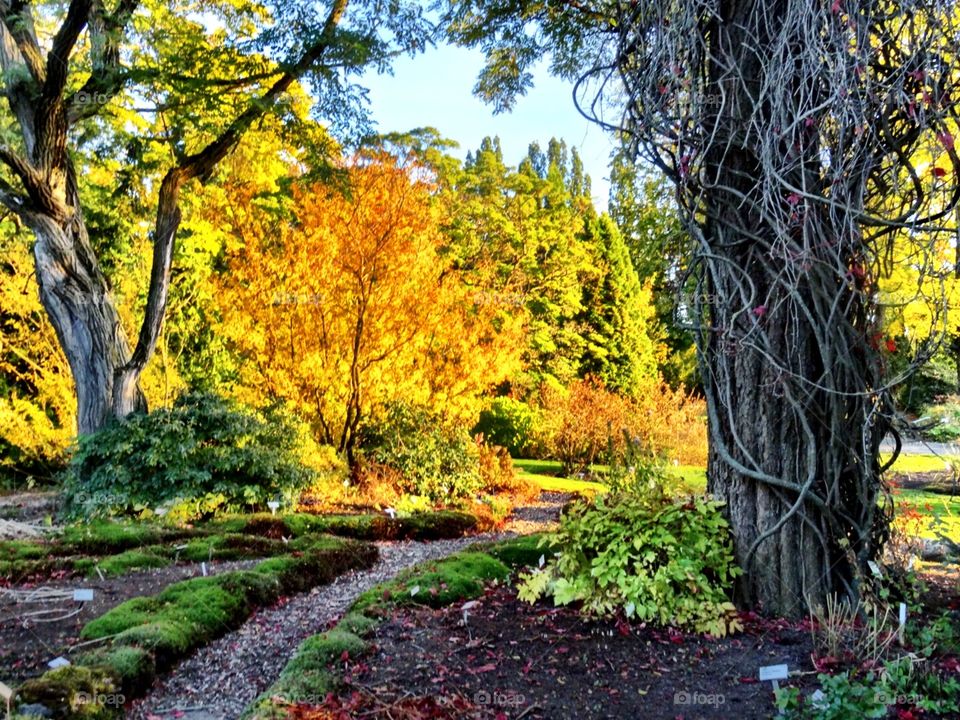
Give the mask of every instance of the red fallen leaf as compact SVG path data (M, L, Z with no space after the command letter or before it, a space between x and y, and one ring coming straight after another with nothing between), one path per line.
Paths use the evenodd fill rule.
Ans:
M752 309L753 314L758 318L763 318L767 311L766 305L761 305L756 307Z
M495 719L496 720L508 720L508 716L502 711L501 711L496 714Z
M941 132L937 137L946 150L953 150L955 143L954 138L952 134L948 132Z
M798 193L792 193L787 196L787 202L791 205L796 205L801 201L801 197Z
M834 0L833 4L831 5L831 9L832 13L837 14L841 13L842 5L841 0Z
M341 661L345 662L349 661L350 657L349 651L345 650L344 650L341 655Z
M564 654L569 652L569 648L566 646L561 646L556 649L557 654Z
M532 661L528 660L524 665L521 670L521 673L526 674L528 674L532 668Z
M757 677L749 676L745 676L738 679L741 684L755 684L759 682L759 680Z
M895 341L892 339L886 339L886 347L889 352L896 352L897 347Z
M488 672L495 670L497 666L493 663L489 663L478 667L473 669L471 672L477 673L481 673Z
M934 167L932 171L934 176L940 178L944 177L947 174L945 169L938 167Z
M898 720L919 720L919 717L910 710L897 710L897 716Z

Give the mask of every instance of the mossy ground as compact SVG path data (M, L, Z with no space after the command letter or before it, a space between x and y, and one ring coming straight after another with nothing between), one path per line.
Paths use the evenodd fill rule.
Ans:
M440 607L480 596L487 582L507 580L512 568L536 564L543 550L538 547L541 535L530 535L496 543L477 544L472 551L462 552L441 560L421 563L394 579L378 585L361 595L333 629L304 641L275 683L249 706L243 716L243 720L279 720L287 715L285 705L289 703L321 704L328 694L342 688L344 668L343 652L352 660L370 646L364 639L372 634L391 608L397 605L418 604Z
M67 526L61 535L46 542L9 541L0 543L0 575L14 583L62 572L89 577L110 577L182 562L222 561L283 555L288 551L286 540L321 533L363 540L389 540L404 539L429 540L460 537L476 527L476 517L462 512L440 511L395 518L379 515L340 515L326 516L301 513L285 515L261 514L230 516L193 527L172 527L155 524L97 519L88 524Z
M301 591L329 581L347 570L369 567L377 560L376 546L352 540L327 537L304 537L297 540L297 549L289 548L290 553L263 561L252 569L225 573L216 576L195 578L172 584L156 595L131 599L85 625L80 633L83 640L104 640L104 645L77 658L73 667L79 671L72 675L53 670L23 685L18 697L20 702L41 702L49 707L43 698L57 697L55 718L99 717L86 705L78 706L76 694L86 692L91 683L119 688L130 698L142 693L151 683L155 676L192 651L238 626L257 608L270 604L283 594ZM97 713L116 714L117 708L97 707ZM66 685L65 678L77 681Z

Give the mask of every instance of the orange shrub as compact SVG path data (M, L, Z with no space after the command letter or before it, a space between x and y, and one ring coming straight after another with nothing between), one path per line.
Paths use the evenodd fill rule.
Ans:
M608 390L596 378L574 381L566 390L546 387L540 392L544 418L540 431L540 440L550 456L562 463L564 472L569 475L581 472L591 464L608 460L610 449L618 458L623 456L626 440L624 433L637 440L644 453L683 464L705 465L707 456L707 440L703 401L661 384L638 398L628 398Z

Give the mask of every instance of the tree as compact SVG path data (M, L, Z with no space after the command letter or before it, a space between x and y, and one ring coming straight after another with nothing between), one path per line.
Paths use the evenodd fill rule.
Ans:
M675 185L684 225L694 244L697 340L710 428L709 491L726 502L738 561L746 572L738 589L740 601L774 613L799 616L834 594L856 601L870 561L877 559L887 534L892 502L884 496L879 446L896 417L889 390L900 378L886 375L876 291L895 237L905 228L922 255L926 238L953 233L960 161L953 144L957 125L957 12L950 3L916 0L893 4L862 0L837 0L831 3L737 0L715 3L494 3L453 2L448 25L457 41L487 48L489 63L478 84L478 91L508 108L511 96L529 84L528 62L551 49L555 71L578 80L585 111L621 133L631 149L667 175ZM611 120L599 114L613 105L619 114Z
M294 187L291 218L266 215L250 208L228 253L228 270L219 277L220 292L216 293L223 318L222 333L242 355L240 383L255 396L291 401L312 425L317 437L346 455L351 465L361 423L393 402L438 406L455 415L457 403L470 401L517 370L519 353L515 326L494 307L477 301L474 293L437 253L444 241L441 231L442 204L432 197L429 185L414 179L417 167L398 167L394 159L381 153L356 159L347 169L347 193L319 184ZM251 197L237 196L236 204L250 207Z
M332 0L324 7L304 2L239 3L228 0L210 3L117 0L109 6L102 0L72 0L68 3L0 2L0 65L9 108L0 155L5 172L0 181L0 202L33 232L36 277L41 298L70 366L77 392L79 432L87 433L146 405L139 378L157 345L168 302L176 236L181 219L181 194L196 191L251 127L268 113L284 113L286 97L300 79L309 80L319 99L318 113L335 124L359 125L358 95L349 77L370 65L382 68L396 51L422 48L429 31L417 5L394 0L348 6L348 0ZM152 236L152 258L147 300L135 345L130 343L97 252L98 238L90 236L76 161L80 149L91 146L126 162L118 177L150 160L156 173L157 201ZM155 128L159 134L130 136L128 126ZM115 114L127 114L118 136L109 121ZM120 135L129 141L118 149L110 145Z
M658 362L659 341L654 336L654 310L650 287L641 285L617 226L607 214L588 220L585 226L585 242L592 243L599 266L599 274L584 283L583 309L577 318L584 327L583 333L586 343L580 365L580 377L595 377L609 389L632 397L659 385Z

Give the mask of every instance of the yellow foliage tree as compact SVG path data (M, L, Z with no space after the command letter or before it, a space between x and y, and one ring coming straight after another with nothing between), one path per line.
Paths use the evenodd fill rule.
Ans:
M349 180L346 192L318 184L293 189L293 219L253 211L228 253L228 270L220 277L219 307L224 322L221 331L243 357L240 373L241 394L291 401L312 424L318 437L351 457L361 421L394 400L433 405L455 415L475 412L477 395L518 370L520 319L476 299L476 288L468 288L438 252L444 241L441 231L442 209L428 185L390 156L376 154L355 159L345 170ZM249 205L251 197L237 197L239 205Z

